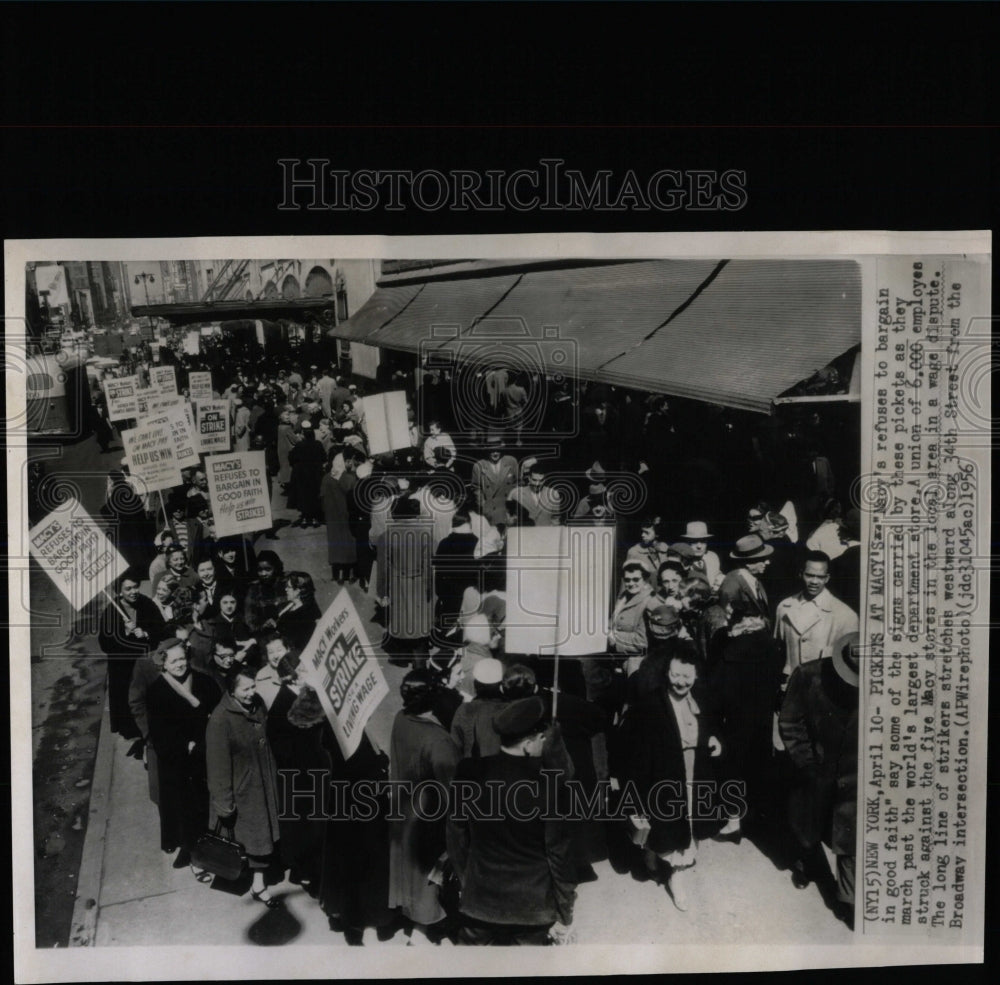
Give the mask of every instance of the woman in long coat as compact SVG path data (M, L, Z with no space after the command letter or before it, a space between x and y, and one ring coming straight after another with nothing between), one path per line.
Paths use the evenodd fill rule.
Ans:
M734 602L727 630L719 633L712 646L713 665L709 685L720 722L724 756L719 765L720 778L745 782L746 813L748 822L755 820L762 814L774 815L774 805L768 804L773 742L773 716L784 655L781 645L769 632L763 618L755 616ZM719 834L724 837L740 840L740 814L733 810L730 819Z
M146 695L146 711L149 739L157 758L161 848L166 852L181 848L173 866L180 869L190 863L190 852L205 829L208 804L206 772L206 725L218 699L217 689L209 678L190 668L186 650L181 640L174 638L163 642L159 648L163 655L163 671L150 686Z
M287 411L282 411L277 429L276 448L278 467L277 479L284 491L291 479L291 464L289 460L290 453L302 439L296 434L291 413Z
M690 693L697 678L697 655L692 643L677 642L661 655L650 655L630 682L631 706L627 712L624 741L625 772L648 809L649 833L645 847L647 867L655 871L661 861L669 867L668 886L677 909L687 910L686 877L682 874L696 863L696 841L715 833L719 826L714 820L715 815L699 797L695 813L694 784L714 779L711 758L721 754L721 744L714 734L712 719ZM649 796L658 783L660 792L656 798Z
M356 541L350 523L347 494L340 479L335 477L331 468L323 478L320 490L327 531L328 561L331 567L332 578L339 584L352 575L357 561Z
M288 455L292 467L287 505L300 511L300 518L293 522L292 526L310 526L317 527L321 524L322 510L320 498L320 487L325 467L326 456L320 443L316 441L313 429L305 422L303 426L303 440Z
M291 771L295 780L287 776L279 778L279 795L282 799L279 815L280 849L283 864L289 871L290 880L307 887L318 881L324 830L322 812L314 809L306 799L294 800L291 795L293 789L317 789L311 775L314 771L329 771L329 758L322 746L321 730L317 727L301 727L289 721L289 712L296 703L301 690L286 654L275 668L278 686L267 712L267 737L279 771Z
M278 795L276 764L266 736L267 714L263 700L256 694L253 671L236 664L227 676L225 693L209 719L206 732L207 772L210 801L209 827L219 821L246 850L252 875L251 896L270 908L278 905L266 888L264 874L279 838Z
M438 885L429 880L446 851L444 821L421 820L409 793L422 781L432 780L445 787L450 783L461 754L448 732L431 710L438 685L432 671L423 669L408 672L401 684L403 708L396 716L392 730L390 756L390 780L410 781L392 791L398 799L394 804L393 817L401 816L402 820L390 820L390 864L389 907L401 909L402 915L413 924L412 934L426 936L427 928L445 918L446 914L438 896ZM430 794L421 812L425 818L440 810Z
M322 830L322 851L316 856L320 869L319 902L328 917L331 930L342 930L349 943L361 943L366 928L382 928L394 923L395 915L388 905L389 877L388 803L384 793L377 794L375 808L370 800L355 799L356 784L362 781L370 783L386 779L386 756L376 751L364 732L357 750L349 759L345 759L314 690L305 685L287 712L287 721L293 727L309 734L317 754L323 755L328 782L337 785L336 798L332 795L325 811L327 818Z

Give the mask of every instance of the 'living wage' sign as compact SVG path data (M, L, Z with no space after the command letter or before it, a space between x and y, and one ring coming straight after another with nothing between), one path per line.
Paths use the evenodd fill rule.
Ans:
M364 626L346 589L342 589L321 618L302 656L300 671L316 692L345 758L349 757L358 749L365 725L379 704L388 695L388 686L366 634Z
M244 451L230 454L210 456L205 460L210 498L217 536L226 537L271 528L272 521L266 473L265 451Z

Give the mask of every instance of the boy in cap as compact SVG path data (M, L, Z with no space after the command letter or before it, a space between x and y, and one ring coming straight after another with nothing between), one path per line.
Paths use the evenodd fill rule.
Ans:
M493 725L500 738L500 753L480 759L464 759L458 765L452 784L447 836L448 852L462 888L460 911L464 919L457 942L464 945L540 945L568 939L575 896L572 829L558 803L547 803L542 753L548 721L544 702L537 695L509 703L496 717ZM476 800L489 790L497 811L488 810L491 804Z

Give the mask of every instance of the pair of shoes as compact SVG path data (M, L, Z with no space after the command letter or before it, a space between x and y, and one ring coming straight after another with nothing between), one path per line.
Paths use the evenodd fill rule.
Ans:
M585 864L578 867L576 874L575 880L577 884L581 884L593 882L598 880L598 876L591 864Z
M189 866L191 862L191 858L190 851L185 848L181 848L172 864L173 869L181 869Z
M730 832L726 833L718 832L713 839L718 842L723 842L732 843L737 845L741 844L743 836L743 832L742 828L738 828Z
M250 896L256 901L263 903L267 908L272 909L278 908L281 905L279 900L271 896L266 888L259 892L251 891Z
M311 523L311 528L318 528L322 526L323 525L321 521L315 520Z

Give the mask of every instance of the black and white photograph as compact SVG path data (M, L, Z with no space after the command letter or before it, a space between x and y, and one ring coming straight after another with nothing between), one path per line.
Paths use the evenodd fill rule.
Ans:
M23 265L25 434L20 518L29 552L32 861L34 948L358 947L425 963L468 945L853 947L881 926L866 921L858 788L873 771L859 751L867 594L875 591L865 526L879 506L863 467L884 424L863 417L864 361L877 348L871 257L753 254L742 240L733 255L488 258L404 257L203 258L199 248L153 260L156 243L128 253L93 242L72 261L43 250Z
M980 985L995 936L995 735L989 735L995 346L991 274L997 203L991 75L997 8L978 4L8 4L3 4L3 237L9 775L1 816L10 818L12 980L20 985L105 981L399 980L789 973L812 985L910 985L918 967Z

